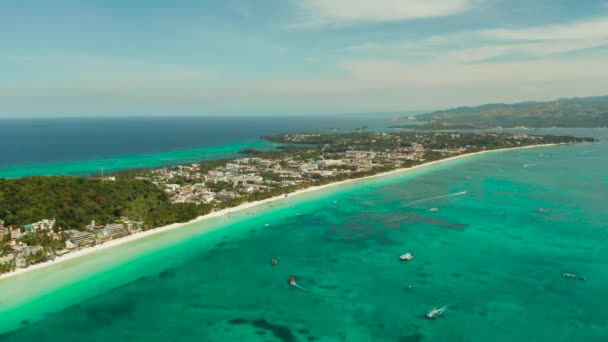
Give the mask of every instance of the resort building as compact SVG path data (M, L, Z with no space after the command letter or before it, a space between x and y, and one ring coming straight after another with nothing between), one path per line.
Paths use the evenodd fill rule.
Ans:
M92 234L93 233L74 230L71 230L67 232L70 234L69 241L77 247L80 247L89 245L93 243L96 237Z

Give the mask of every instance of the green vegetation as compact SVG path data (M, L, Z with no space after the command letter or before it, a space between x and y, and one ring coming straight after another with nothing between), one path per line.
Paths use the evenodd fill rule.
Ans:
M0 274L12 271L16 268L15 267L14 263L10 263L6 262L8 263L0 263Z
M67 237L64 232L59 239L53 239L50 234L44 231L39 231L32 234L27 234L18 240L30 246L34 246L39 245L44 247L52 251L56 251L64 248Z
M208 213L213 209L212 205L199 204L199 205L191 203L178 203L176 204L166 204L156 208L156 209L148 212L145 220L147 227L152 228L179 222L187 222L197 217Z
M13 225L18 226L38 221L45 218L55 218L57 230L82 228L92 220L101 224L113 222L122 215L131 215L131 219L143 219L147 214L170 204L167 195L155 185L147 181L133 180L102 181L97 179L70 177L48 177L38 176L15 179L0 179L0 219L4 220L6 225Z
M548 102L528 102L513 104L491 104L475 107L465 107L435 112L417 116L416 119L422 121L429 121L425 124L413 126L393 126L399 128L414 128L418 130L475 129L482 129L500 127L506 128L523 127L535 128L548 127L608 127L608 96L582 98L564 99Z

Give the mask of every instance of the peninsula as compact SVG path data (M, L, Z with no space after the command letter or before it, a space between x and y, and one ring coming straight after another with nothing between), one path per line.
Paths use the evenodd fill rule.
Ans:
M265 200L316 187L412 167L471 154L495 150L590 141L594 139L566 136L453 133L384 133L359 132L346 134L290 134L264 137L281 145L274 151L262 151L251 149L242 150L239 158L212 161L146 170L130 170L107 175L93 175L89 177L28 177L17 179L0 179L0 273L26 269L31 265L52 261L57 257L80 254L87 249L160 227L191 220L212 213L225 213L228 208L241 208Z
M423 123L415 126L398 124L392 127L399 128L414 128L418 130L443 130L466 129L511 128L575 127L585 128L600 127L608 127L608 96L563 99L547 102L527 102L512 104L490 104L474 107L464 107L438 111L413 117L400 118L404 120L414 120Z

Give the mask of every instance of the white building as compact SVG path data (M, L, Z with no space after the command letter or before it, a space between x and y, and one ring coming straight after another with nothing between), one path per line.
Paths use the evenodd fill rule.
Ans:
M315 163L320 167L324 167L323 168L327 167L331 167L341 165L343 164L343 161L341 160L327 159L322 159L324 160L319 160Z

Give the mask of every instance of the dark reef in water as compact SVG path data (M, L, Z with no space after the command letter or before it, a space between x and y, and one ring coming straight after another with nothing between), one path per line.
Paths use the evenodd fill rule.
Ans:
M419 342L423 340L424 339L424 335L422 333L416 332L409 335L401 337L399 337L399 342Z
M234 318L236 319L229 320L228 323L233 325L250 324L254 327L268 331L269 331L278 339L283 342L293 342L297 341L297 340L291 329L287 327L271 323L262 318L250 321L242 318ZM299 331L308 330L304 329L300 329ZM255 333L260 334L260 331Z
M259 328L271 331L273 335L282 341L287 342L296 341L295 337L290 329L286 327L278 325L273 324L269 322L262 318L257 320L251 321L252 325Z
M176 268L169 268L159 273L159 278L163 279L170 278L174 278L176 275Z
M236 318L229 321L227 321L231 324L236 325L240 324L244 324L248 323L248 321L242 318Z

